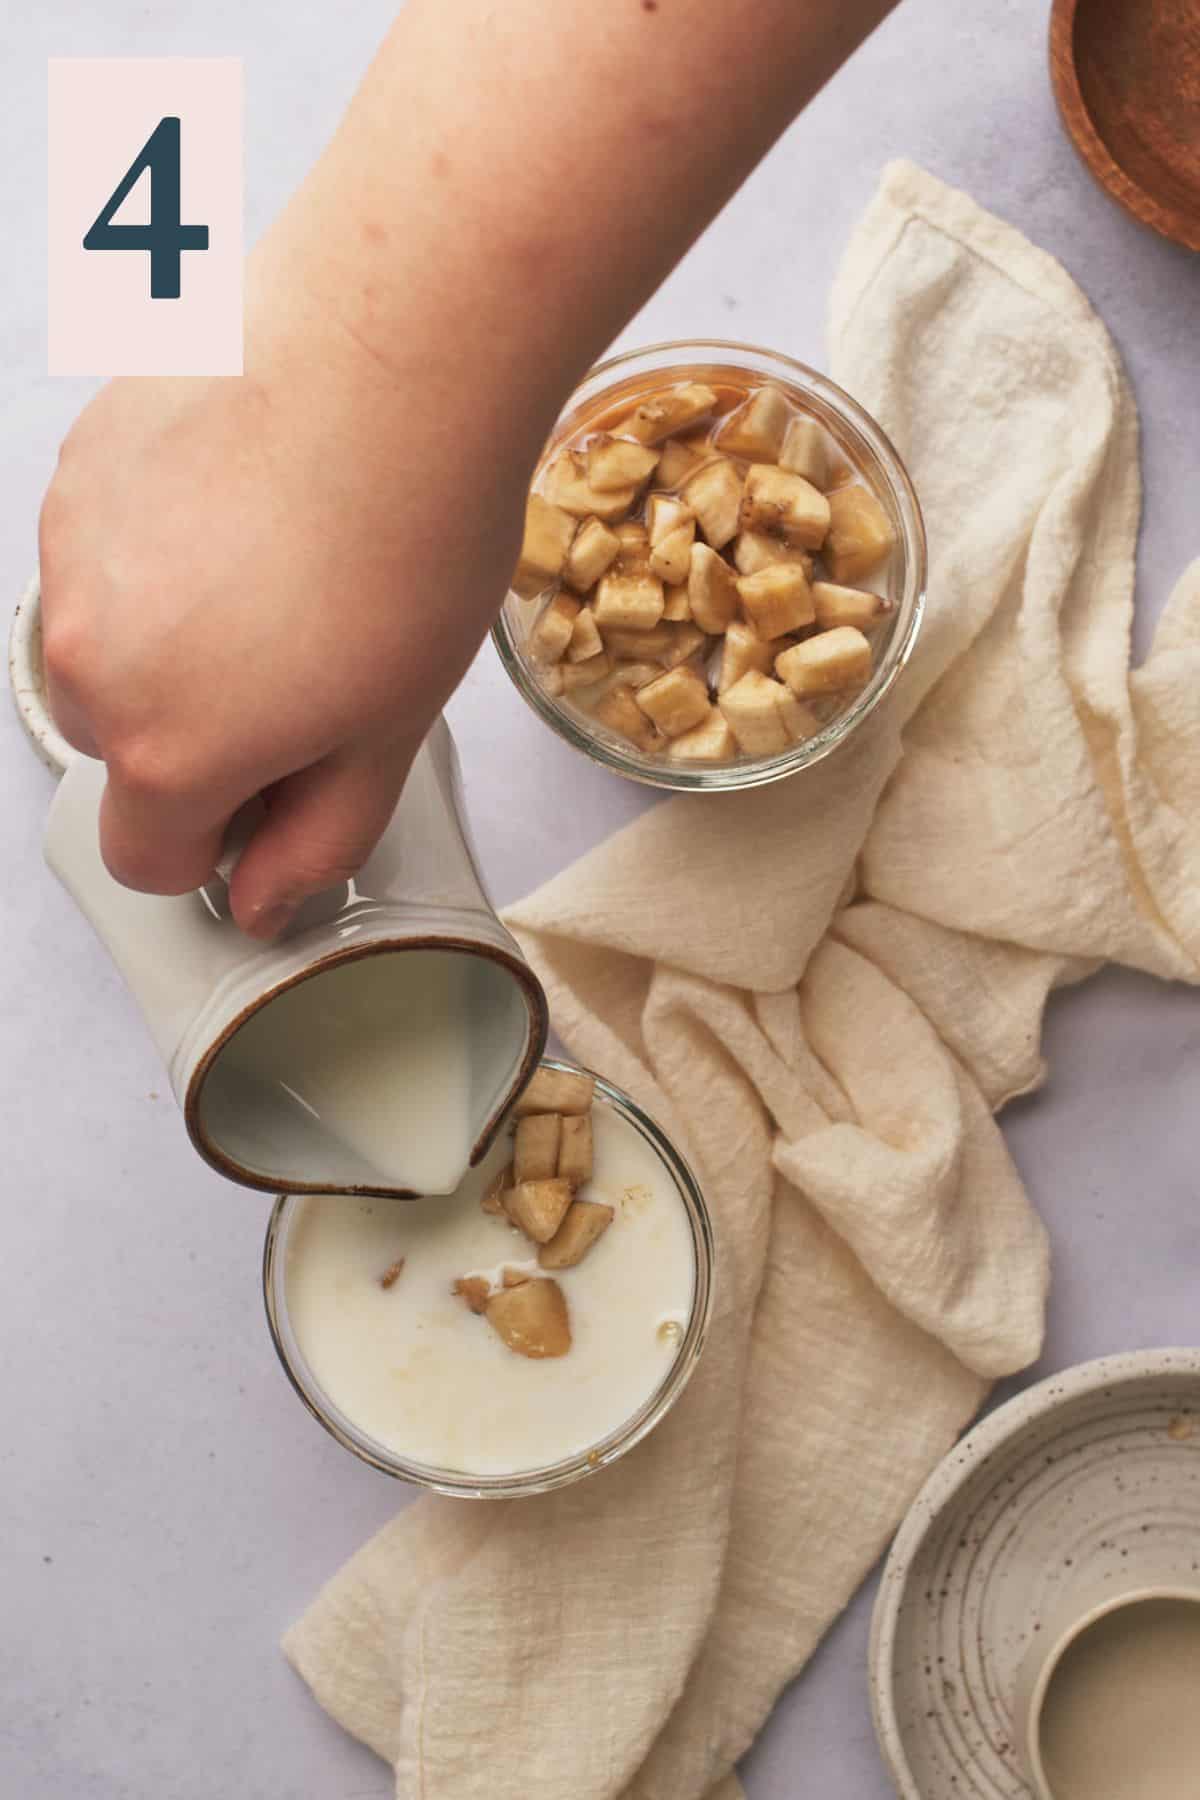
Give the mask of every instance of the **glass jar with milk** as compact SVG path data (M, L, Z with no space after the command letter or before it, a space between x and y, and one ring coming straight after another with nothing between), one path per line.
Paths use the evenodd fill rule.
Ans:
M595 1077L593 1105L594 1167L573 1204L610 1215L604 1233L567 1267L519 1230L503 1209L487 1206L514 1148L505 1132L450 1198L426 1198L401 1205L368 1198L284 1196L277 1203L269 1225L264 1261L264 1293L270 1326L284 1369L309 1410L343 1446L384 1472L457 1496L514 1497L560 1487L614 1461L651 1431L680 1395L700 1355L711 1307L714 1239L703 1196L688 1166L654 1123L621 1090ZM567 1344L526 1346L522 1355L463 1296L464 1276L485 1285L498 1302L520 1290L507 1284L555 1285L568 1327ZM555 1061L542 1067L564 1072L572 1066Z
M264 1274L269 1324L284 1367L305 1404L343 1445L377 1468L454 1495L497 1496L543 1492L605 1466L649 1433L682 1391L702 1347L711 1305L713 1241L704 1199L688 1167L654 1123L619 1089L560 1064L538 1065L549 1025L542 987L488 904L463 825L453 744L441 720L417 757L390 828L355 882L307 907L283 940L264 946L242 937L224 911L216 881L203 893L161 899L120 888L99 859L97 823L104 767L80 756L68 764L50 814L46 858L98 931L142 1008L198 1151L229 1180L281 1194L268 1227ZM548 1070L552 1081L587 1082L587 1118L525 1104ZM524 1107L514 1146L507 1125Z

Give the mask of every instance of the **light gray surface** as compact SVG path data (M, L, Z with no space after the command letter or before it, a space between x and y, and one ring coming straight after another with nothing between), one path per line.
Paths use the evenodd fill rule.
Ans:
M41 869L38 838L51 785L0 708L5 989L0 1021L7 1236L0 1269L0 1793L28 1800L374 1799L392 1791L388 1771L326 1721L276 1652L277 1635L322 1581L405 1496L345 1456L301 1413L276 1366L260 1313L257 1273L266 1202L225 1186L193 1158L133 1008L83 922ZM1137 627L1139 645L1200 537L1194 499L1200 364L1194 354L1200 262L1140 232L1092 188L1060 134L1045 77L1043 0L910 0L796 127L625 336L628 343L675 335L742 335L821 363L824 299L843 243L888 157L907 154L974 193L1064 260L1118 335L1143 411L1148 488ZM1051 1006L1048 1087L1007 1114L1007 1137L1054 1235L1057 1259L1046 1368L1121 1347L1197 1341L1196 1270L1200 1252L1194 1162L1200 1008L1192 994L1111 972ZM44 58L50 54L243 53L247 63L248 228L253 237L310 161L389 16L389 0L345 7L281 0L220 0L169 9L127 0L49 0L5 10L0 50L8 78L0 141L6 175L0 317L0 570L14 599L33 563L38 497L85 384L43 378ZM453 705L480 852L497 898L510 899L563 865L646 801L583 763L536 725L485 651ZM750 1800L886 1800L863 1684L869 1594L862 1595L782 1702L744 1768Z

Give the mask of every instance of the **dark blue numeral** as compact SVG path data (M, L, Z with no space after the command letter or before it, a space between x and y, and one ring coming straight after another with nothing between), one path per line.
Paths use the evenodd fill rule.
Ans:
M156 299L178 299L181 289L181 257L183 250L206 250L209 246L208 226L181 224L181 126L179 117L163 117L83 239L84 250L148 251L150 256L150 295ZM113 218L143 172L149 170L151 179L151 205L149 225L113 224Z

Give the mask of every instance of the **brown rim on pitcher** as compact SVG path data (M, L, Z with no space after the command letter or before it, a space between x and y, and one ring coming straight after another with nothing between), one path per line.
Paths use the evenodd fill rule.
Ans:
M271 1193L279 1192L280 1180L250 1170L217 1144L205 1126L203 1115L203 1088L217 1061L243 1026L281 995L334 968L371 956L417 951L450 951L482 957L504 967L516 980L529 1016L529 1039L516 1076L490 1114L471 1151L468 1167L474 1169L486 1154L515 1098L525 1088L543 1054L549 1031L548 1003L543 989L526 962L498 946L460 937L431 935L411 938L374 938L362 944L341 947L275 985L245 1008L224 1027L195 1065L182 1106L188 1136L201 1157L220 1174L242 1186ZM419 1198L415 1190L365 1184L343 1186L326 1181L304 1182L288 1182L288 1194L343 1193L354 1196L405 1199Z

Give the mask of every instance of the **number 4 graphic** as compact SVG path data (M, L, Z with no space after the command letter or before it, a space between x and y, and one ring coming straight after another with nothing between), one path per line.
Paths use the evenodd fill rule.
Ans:
M82 240L85 251L148 251L150 256L150 294L155 300L180 298L182 251L209 249L208 226L181 224L181 125L179 117L163 117ZM114 224L114 216L144 171L151 176L151 209L149 225Z

